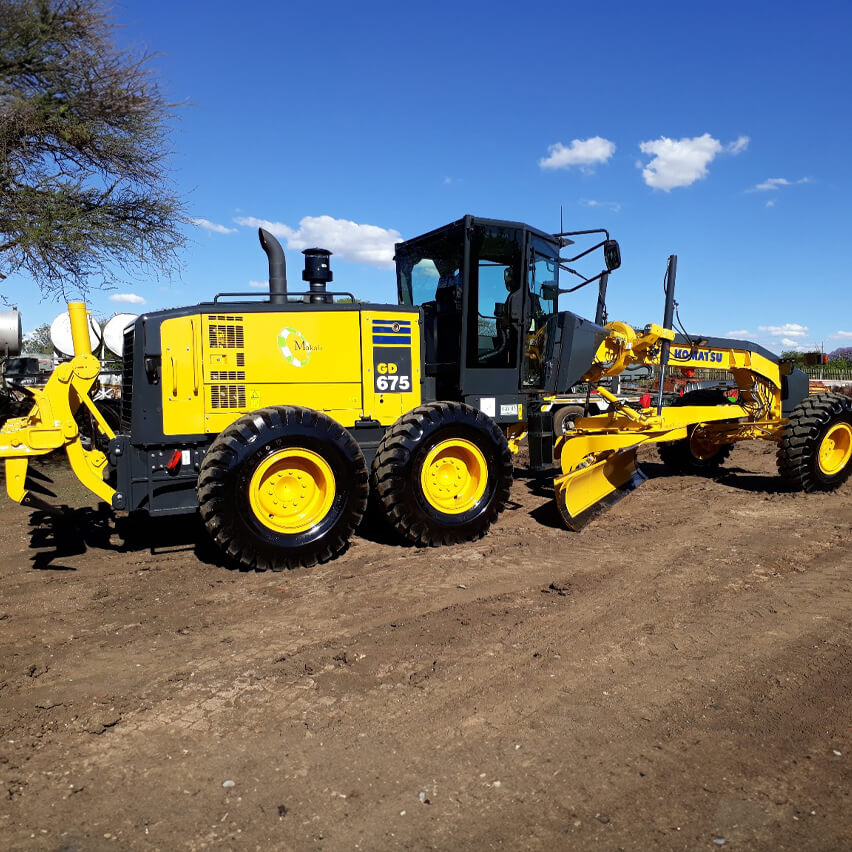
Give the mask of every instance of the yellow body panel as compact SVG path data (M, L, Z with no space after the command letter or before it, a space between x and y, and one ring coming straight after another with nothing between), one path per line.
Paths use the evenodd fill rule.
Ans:
M389 425L421 401L420 336L417 312L337 310L324 309L271 312L223 312L168 319L161 325L162 381L164 434L171 435L219 433L242 414L268 406L290 404L322 410L346 427L365 417Z
M410 312L404 313L390 310L361 312L362 334L361 340L363 364L364 416L376 420L383 425L391 425L403 414L421 404L421 369L419 323L418 314ZM408 350L409 369L402 369L398 363L398 356L402 350ZM401 381L407 377L410 390L400 391ZM401 343L381 342L393 340L395 334L400 334ZM381 329L390 323L391 334L383 334ZM393 332L393 323L402 324L400 330ZM396 363L397 372L391 372L390 367ZM406 327L410 328L410 335L403 334ZM388 387L386 391L379 390L384 386Z
M200 316L171 318L163 323L161 329L161 350L163 409L163 428L165 434L191 434L203 431L201 340L199 332L201 324Z

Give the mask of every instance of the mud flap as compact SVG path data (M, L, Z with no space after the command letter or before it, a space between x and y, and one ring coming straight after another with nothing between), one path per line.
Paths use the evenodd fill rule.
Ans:
M648 478L637 466L636 457L637 448L633 447L613 454L603 460L559 477L554 481L556 501L562 519L568 529L578 531L604 510L613 505Z

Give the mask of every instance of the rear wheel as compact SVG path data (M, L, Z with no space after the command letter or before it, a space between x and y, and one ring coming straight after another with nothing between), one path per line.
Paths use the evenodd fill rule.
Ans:
M406 414L383 436L373 466L373 489L379 504L392 527L405 539L421 546L456 543L482 537L506 506L512 481L512 460L506 439L494 422L480 411L465 404L437 402L419 406Z
M230 557L246 568L279 570L325 562L343 551L365 511L368 491L368 471L362 452L348 431L323 413L302 407L282 406L257 410L242 417L225 429L214 441L201 464L198 488L199 507L204 524L218 546Z
M555 439L563 436L562 435L573 430L576 420L584 416L584 407L580 405L566 405L555 409L552 416L553 420L553 427Z
M698 427L691 427L689 437L675 441L659 443L658 448L659 456L666 466L676 472L683 474L712 474L727 460L733 448L733 444L718 445L707 441ZM699 389L685 393L674 402L673 406L728 405L732 402L722 390Z
M793 410L783 430L777 456L777 461L780 475L796 487L808 492L834 490L847 480L852 472L852 400L838 394L819 394L806 399Z

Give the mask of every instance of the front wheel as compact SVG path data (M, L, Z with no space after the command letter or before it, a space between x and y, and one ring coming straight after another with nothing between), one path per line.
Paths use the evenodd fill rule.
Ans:
M663 442L658 445L658 453L664 464L672 471L683 474L714 474L732 453L733 444L718 445L705 440L699 426L692 426L689 437L669 442ZM731 401L723 391L714 389L698 389L685 393L675 401L673 406L730 405Z
M512 463L507 441L495 423L480 411L466 404L436 402L419 406L401 417L382 439L373 466L373 489L380 507L393 528L406 540L422 546L456 543L481 538L507 505L512 481Z
M325 562L343 551L364 513L368 494L368 473L364 456L351 434L330 417L318 411L295 406L279 406L258 410L239 418L216 438L202 461L198 486L199 507L205 526L220 549L245 568L279 570Z
M784 427L778 450L777 461L780 475L794 486L807 492L834 490L847 480L852 472L852 400L839 394L830 393L816 395L806 399L794 409Z

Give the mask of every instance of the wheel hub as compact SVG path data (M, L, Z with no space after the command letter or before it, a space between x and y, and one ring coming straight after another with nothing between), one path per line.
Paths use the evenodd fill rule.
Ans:
M294 447L277 451L266 458L256 469L252 476L249 486L250 503L256 518L263 524L274 531L292 534L308 531L326 516L332 505L335 493L334 473L325 458L310 450Z
M719 448L702 429L695 428L690 437L690 449L695 458L704 461L711 458L718 452Z
M852 459L852 426L844 422L839 422L830 427L819 446L818 459L820 470L826 475L830 476L841 472Z
M446 514L461 514L476 505L485 493L488 473L486 460L481 450L474 444L463 439L451 439L439 443L429 451L421 470L421 485L424 496L433 507Z

